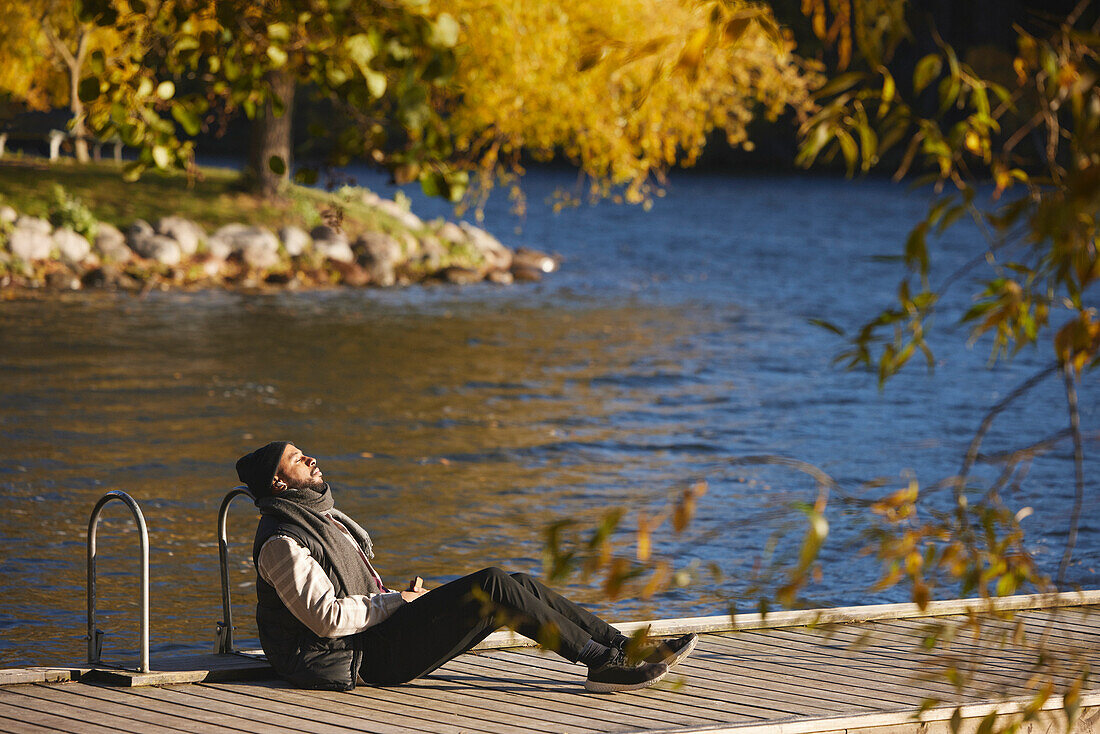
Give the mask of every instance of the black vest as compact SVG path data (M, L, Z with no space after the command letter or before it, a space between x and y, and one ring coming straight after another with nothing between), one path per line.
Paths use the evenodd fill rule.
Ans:
M257 601L256 616L260 642L268 660L281 677L301 688L346 691L354 689L362 655L355 643L355 636L328 638L318 636L292 614L282 602L275 589L257 575ZM346 596L346 591L334 571L322 543L283 516L265 513L261 516L254 541L253 560L257 567L260 549L267 540L276 535L287 535L301 544L328 575L338 598Z

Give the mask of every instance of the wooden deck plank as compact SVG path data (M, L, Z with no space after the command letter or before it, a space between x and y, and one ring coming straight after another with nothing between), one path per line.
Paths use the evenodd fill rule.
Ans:
M4 734L42 734L43 730L42 726L33 724L28 722L0 716L0 731ZM64 730L53 730L56 731L66 731Z
M843 686L857 687L867 691L892 690L901 693L913 690L913 686L920 681L908 672L899 673L868 655L859 656L838 654L839 650L832 650L829 656L819 661L812 661L805 657L784 660L781 664L809 672L819 680L830 681ZM747 637L759 634L754 631L736 633L736 639L721 635L716 635L716 642L734 647L748 643L755 643L758 649L762 646L775 646L774 639ZM820 647L787 638L784 642L786 649L812 654L820 651ZM954 701L958 694L948 684L934 681L924 687L934 693L951 696Z
M11 719L35 725L39 727L38 731L50 731L65 732L69 734L117 734L120 730L114 727L107 727L88 721L83 717L74 718L69 716L49 713L33 708L26 708L20 705L7 703L7 699L2 699L0 703L0 717Z
M190 732L194 730L179 726L180 722L169 717L161 717L161 723L151 722L149 712L127 705L104 705L99 701L61 691L44 695L33 690L33 685L2 699L7 703L32 709L47 710L52 714L109 727L121 732L147 732L151 726L167 732Z
M963 662L972 662L978 674L978 679L1009 684L1020 681L1020 670L1031 665L1035 651L1017 647L1001 647L995 639L984 645L965 636L955 638L949 645L922 653L918 650L906 650L903 656L899 650L895 655L922 660L924 664L942 665L952 660L956 664ZM879 633L880 638L895 641L897 647L909 642L918 642L928 633L916 627L909 627L911 620L882 623ZM1076 648L1066 648L1062 651L1068 655L1078 655L1081 651ZM894 625L904 625L900 629Z
M1011 641L1018 621L1022 626L1024 633L1030 640L1037 636L1045 636L1050 638L1049 647L1065 649L1080 646L1092 648L1100 648L1100 629L1096 634L1083 632L1078 628L1064 624L1054 618L1041 619L1028 612L1028 615L1019 614L1017 620L1005 620L994 618L987 618L980 620L983 633L982 640L992 636L994 642L1000 635ZM898 620L883 624L884 629L906 630L927 629L931 631L934 626L920 620ZM965 623L965 618L948 618L944 620L960 625L960 631ZM995 631L997 635L986 635L991 630ZM969 639L973 641L973 635L968 635Z
M377 712L356 710L354 716L338 710L326 700L317 703L308 695L302 700L296 700L272 692L283 689L262 688L249 684L223 682L225 683L199 684L188 688L187 694L220 702L246 711L254 709L313 719L312 710L323 715L323 722L318 722L319 729L331 732L343 730L362 731L376 719ZM374 712L375 718L364 715Z
M589 693L574 685L564 684L558 679L539 678L525 672L520 688L515 687L515 681L507 679L507 671L491 665L491 661L480 660L471 662L463 661L460 668L451 668L462 673L464 682L494 693L509 689L522 696L537 697L552 705L565 706L591 717L603 717L610 721L627 726L650 728L662 722L666 726L673 724L687 726L699 723L699 717L682 713L674 708L659 711L647 706L639 706L635 699L640 695L637 691L620 697L612 697Z
M704 698L708 711L727 710L722 704L731 704L740 712L753 714L768 718L776 718L776 714L783 715L797 715L809 712L823 712L841 710L837 707L830 707L812 699L804 698L793 706L793 700L758 694L763 693L759 688L752 691L751 703L746 701L746 697L749 693L744 686L715 684L702 677L692 676L688 670L677 667L670 676L683 678L685 685L675 691L677 697L688 697L693 704L704 705L696 699ZM565 661L550 660L548 666L558 670L571 664ZM516 651L502 651L498 652L496 656L525 655ZM742 689L740 697L734 690L738 688Z
M882 682L872 690L854 685L851 680L822 675L821 660L807 658L808 666L798 665L805 656L778 656L771 653L744 655L745 647L725 648L724 653L736 659L738 665L735 669L738 674L757 675L766 680L770 677L797 690L810 689L821 695L838 696L840 700L869 701L881 701L885 695L897 705L919 705L921 698L909 684L899 685ZM705 651L711 649L711 645L722 651L723 643L707 640L699 645Z
M565 710L549 705L544 700L501 691L491 693L476 686L462 685L448 675L434 675L405 684L401 688L406 693L421 697L431 705L431 701L440 700L449 701L509 715L508 721L525 720L527 726L537 730L545 728L547 722L553 722L576 732L608 732L617 729L614 725L600 721L593 711L586 714L571 707Z
M153 724L159 729L186 732L197 734L215 734L225 731L225 728L202 723L163 711L151 711L147 708L137 705L138 701L130 697L119 700L93 695L98 690L93 686L67 686L43 684L37 684L20 690L26 695L54 705L66 705L108 713L139 722L142 729L146 730Z
M312 717L321 722L328 722L332 716L339 716L341 730L350 722L354 722L351 728L360 731L388 734L407 731L411 728L438 734L450 734L455 731L453 726L418 717L415 712L396 712L384 706L368 707L354 704L353 697L347 694L335 693L345 700L330 698L333 692L313 691L300 691L271 681L249 683L249 695L255 696L261 706L263 700L286 703L299 711L299 715ZM218 689L231 684L227 683L208 684ZM412 723L395 724L394 719Z
M458 695L468 696L489 702L500 701L529 709L536 716L560 714L561 708L559 701L525 693L514 692L499 686L491 690L481 686L482 675L475 673L477 679L473 680L459 668L452 668L449 663L446 669L441 669L426 677L403 685L407 689L423 689L429 696L431 691L454 691ZM593 716L606 714L605 709L591 708L579 705L569 705L566 710L575 713L564 714L563 723L573 719L583 722L591 722Z
M249 711L247 716L237 709L227 706L214 704L172 687L142 687L130 689L135 696L147 699L146 704L155 707L164 707L174 711L178 715L185 715L194 719L257 734L275 731L299 731L300 727L307 726L314 722L306 717L300 716L290 720L261 711Z
M401 701L406 697L399 693L397 688L387 689L370 689L358 688L353 692L347 693L324 691L302 691L289 687L285 683L264 681L253 684L257 691L267 690L258 694L278 699L292 701L299 705L317 708L323 711L336 710L347 716L360 718L373 728L379 725L398 726L397 730L406 731L411 728L448 734L457 730L484 732L497 732L501 729L495 724L476 718L471 721L443 708L424 709L417 699L415 707ZM403 723L395 725L379 720L379 714L384 714ZM381 691L389 695L370 695Z
M450 678L455 682L466 686L471 694L491 701L506 696L542 709L565 709L586 720L599 720L614 726L616 730L623 727L648 729L673 724L690 725L698 720L692 717L684 717L670 711L661 719L656 718L656 714L648 711L643 716L631 705L620 702L607 703L601 700L592 701L593 695L563 690L558 692L525 685L522 692L509 690L507 682L498 675L485 676L481 669L473 669L473 677Z
M651 710L659 717L666 715L671 710L679 711L687 716L694 716L698 720L712 720L722 721L728 714L728 708L717 709L710 700L702 701L692 695L684 695L684 689L672 690L671 683L663 682L655 687L645 690L631 692L629 696L631 704ZM538 675L553 680L576 674L575 667L571 662L547 656L538 670ZM767 719L776 715L777 711L746 702L740 706L739 714L760 719ZM504 662L509 655L531 655L505 650L499 650L491 659L496 662ZM609 697L606 695L581 692L585 698L595 698L598 702ZM672 697L660 694L671 691Z
M540 677L525 673L523 680L522 694L536 696L565 705L592 711L594 715L617 717L620 722L630 725L639 721L641 726L654 726L645 722L663 722L666 728L671 725L688 726L701 724L701 718L692 711L686 713L675 706L661 707L653 704L645 697L646 691L614 696L589 693L579 686L564 683L557 677ZM505 671L498 666L493 666L490 658L481 655L467 657L460 664L465 672L471 672L477 675L476 684L487 690L496 690L512 684L504 678ZM709 717L704 723L723 723ZM762 720L758 717L745 717L747 721Z

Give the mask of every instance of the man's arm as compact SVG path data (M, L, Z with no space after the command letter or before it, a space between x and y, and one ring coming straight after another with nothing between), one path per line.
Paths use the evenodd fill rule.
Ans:
M404 602L400 592L366 595L351 595L341 598L336 597L335 590L328 576L306 549L290 537L278 535L266 540L259 554L257 570L261 578L273 587L284 604L298 619L320 637L341 637L359 632L381 622Z

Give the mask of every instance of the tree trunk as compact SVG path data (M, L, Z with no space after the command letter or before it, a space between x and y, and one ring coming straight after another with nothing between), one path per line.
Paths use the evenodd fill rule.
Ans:
M266 198L276 196L288 178L291 167L292 119L295 86L294 75L284 70L269 72L266 77L272 93L282 101L282 114L277 114L271 100L266 103L262 114L254 120L249 155L249 170L253 177L253 191ZM273 157L281 159L283 166L281 174L272 169L271 162Z
M90 160L86 126L84 122L85 113L83 105L79 97L78 88L80 77L80 67L70 67L70 109L72 113L72 121L71 132L74 143L74 154L78 162L86 163Z

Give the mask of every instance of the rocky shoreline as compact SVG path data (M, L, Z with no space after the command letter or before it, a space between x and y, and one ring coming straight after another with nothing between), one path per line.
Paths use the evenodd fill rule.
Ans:
M314 288L336 286L396 286L424 282L467 284L487 281L498 284L538 280L557 269L558 259L534 250L508 248L488 232L467 222L425 221L397 201L381 198L372 192L358 188L351 193L375 215L376 228L350 233L336 223L316 225L309 230L288 225L273 231L265 226L231 223L208 232L196 222L171 214L151 223L138 219L122 230L112 224L95 220L78 201L52 214L49 220L25 215L0 202L0 291L108 289L141 292L153 289L190 288Z

